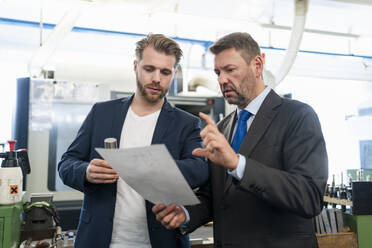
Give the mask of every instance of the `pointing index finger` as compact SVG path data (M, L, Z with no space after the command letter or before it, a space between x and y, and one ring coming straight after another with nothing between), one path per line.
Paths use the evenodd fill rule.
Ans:
M217 126L213 119L209 116L201 112L199 112L200 119L201 118L208 124L206 125L211 125L215 127L217 127Z

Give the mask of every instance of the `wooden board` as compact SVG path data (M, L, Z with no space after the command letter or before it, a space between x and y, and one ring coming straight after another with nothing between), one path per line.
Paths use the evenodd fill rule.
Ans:
M358 247L356 234L352 232L346 232L348 233L317 234L316 235L318 242L319 248L356 248Z

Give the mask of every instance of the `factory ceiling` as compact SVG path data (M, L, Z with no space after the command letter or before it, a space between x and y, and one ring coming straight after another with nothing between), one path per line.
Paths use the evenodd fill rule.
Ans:
M262 47L266 48L267 62L266 67L274 73L282 70L280 66L286 51L294 47L290 45L292 30L295 23L295 3L307 0L0 0L0 51L11 57L27 60L29 64L33 64L32 58L39 58L43 63L48 60L56 64L70 65L72 60L77 63L76 67L81 71L81 65L88 64L92 68L116 64L114 57L122 62L122 56L133 41L128 45L121 34L129 34L137 38L136 34L163 33L169 36L206 42L213 41L225 34L236 31L250 32ZM294 71L306 72L310 75L324 76L332 74L332 77L353 78L370 81L372 73L372 48L372 29L370 25L372 21L372 0L308 0L303 36L299 49L303 55L296 59L297 66ZM60 24L66 16L71 17L70 28L64 35L54 37L54 42L49 43L50 47L45 45L50 37L55 24ZM194 64L190 62L190 68L198 63L204 51L202 46L183 47L196 59ZM86 55L72 58L71 53L78 51ZM77 26L82 30L94 30L93 33L79 32ZM43 24L44 29L39 29L39 23ZM97 60L96 52L102 53ZM67 33L75 26L74 32ZM328 55L320 58L318 54ZM24 55L26 49L29 55ZM38 50L45 47L44 51Z
M266 28L277 29L289 28L293 25L294 9L294 0L174 0L92 0L84 1L72 0L68 1L64 0L0 0L0 17L24 20L37 21L41 20L46 23L58 23L66 11L72 8L79 8L81 13L76 25L80 26L130 32L144 33L158 31L174 36L181 35L201 39L215 39L215 37L227 32L252 28L256 25ZM372 0L309 0L309 4L305 28L309 30L372 37L372 30L369 25L372 21Z

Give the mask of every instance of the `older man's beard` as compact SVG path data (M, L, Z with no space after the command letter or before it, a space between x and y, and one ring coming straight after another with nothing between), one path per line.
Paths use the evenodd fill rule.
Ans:
M225 99L230 103L228 104L234 104L240 107L247 106L248 104L252 99L251 99L254 88L254 81L255 79L254 74L249 71L239 84L239 89L237 90L236 88L232 87L228 84L222 85L222 92L226 91L224 90L229 90L235 92L236 95L232 97L228 97L224 94Z
M143 96L148 102L153 103L155 103L163 99L167 93L168 91L168 89L167 88L163 88L157 84L152 83L150 84L144 85L140 83L137 77L136 80L137 86L142 97ZM160 90L160 94L152 94L147 92L146 89L147 87L155 88L159 90Z
M231 96L229 97L225 96L225 94L224 93L224 98L229 102L227 103L232 104L240 106L243 105L248 102L248 99L243 95L235 89L228 86L227 87L223 87L223 91L225 90L229 90L234 91L236 95L232 97Z

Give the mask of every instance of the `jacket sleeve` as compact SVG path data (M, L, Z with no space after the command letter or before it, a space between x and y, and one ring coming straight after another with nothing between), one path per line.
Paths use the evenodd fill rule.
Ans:
M86 168L88 167L91 150L91 138L94 120L95 105L94 105L79 130L77 135L75 139L69 147L67 151L63 154L61 160L58 165L58 171L63 183L75 189L85 193L87 191L92 190L97 186L86 181Z
M190 220L187 224L183 230L185 233L190 233L197 229L199 227L213 220L213 198L212 200L213 195L211 191L211 185L209 181L197 190L196 194L201 203L197 205L189 206L185 206L185 207L189 214Z
M196 192L197 196L201 203L196 205L190 206L185 206L185 207L189 214L190 220L186 226L182 229L184 233L191 233L199 227L213 220L213 203L212 180L212 166L211 161L208 160L208 174L209 176L207 182L200 187ZM222 121L218 123L219 130L221 131L224 127L224 123L228 123L230 118L232 118L233 114L231 114Z
M184 131L183 137L185 137L185 141L183 143L183 147L181 153L180 159L175 161L177 164L186 180L189 184L192 189L196 188L202 185L207 181L208 177L208 166L206 161L202 158L192 155L192 151L197 148L201 147L201 143L202 141L200 135L200 120L195 118L192 121L191 125L187 125Z
M285 133L281 148L282 160L277 162L282 164L280 170L265 165L249 157L246 158L246 165L244 174L239 186L243 189L253 193L260 198L276 207L282 208L308 218L318 215L322 209L323 196L328 176L328 162L325 144L318 118L316 114L311 107L305 105L293 114Z

